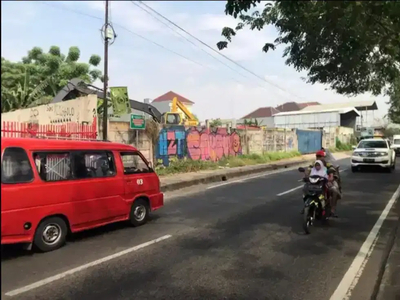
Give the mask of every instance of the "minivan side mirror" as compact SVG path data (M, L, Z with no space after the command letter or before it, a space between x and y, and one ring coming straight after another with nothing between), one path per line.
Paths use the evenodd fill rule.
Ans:
M354 150L358 147L353 145L352 148Z

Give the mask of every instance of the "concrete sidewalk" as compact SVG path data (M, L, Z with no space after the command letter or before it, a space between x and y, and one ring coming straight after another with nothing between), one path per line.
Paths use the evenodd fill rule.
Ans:
M400 218L398 219L393 246L391 250L386 264L384 273L382 278L376 300L400 300ZM400 216L400 205L397 205L398 215Z
M161 188L163 192L175 190L192 186L193 185L216 182L227 180L231 178L269 171L287 168L291 167L307 165L315 160L315 154L302 155L303 156L286 159L264 164L246 166L234 168L225 168L214 170L209 170L196 172L176 174L164 176L160 176ZM337 160L349 157L349 152L341 152L332 154Z

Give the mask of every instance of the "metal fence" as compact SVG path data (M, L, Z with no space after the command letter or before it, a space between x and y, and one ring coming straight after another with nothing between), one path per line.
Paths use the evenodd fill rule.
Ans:
M91 125L81 124L77 123L55 124L48 125L29 123L23 123L15 121L3 121L1 128L1 137L24 138L30 138L34 137L43 138L70 139L84 140L97 138L96 121Z

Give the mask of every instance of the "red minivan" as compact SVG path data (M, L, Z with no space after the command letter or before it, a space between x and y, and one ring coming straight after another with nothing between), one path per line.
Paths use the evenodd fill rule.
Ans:
M127 220L135 227L146 223L150 212L163 207L164 197L160 189L160 182L158 176L140 152L134 147L123 144L99 141L85 141L27 138L1 138L1 244L26 243L29 250L32 246L43 252L52 251L64 245L68 233L73 233L115 222Z

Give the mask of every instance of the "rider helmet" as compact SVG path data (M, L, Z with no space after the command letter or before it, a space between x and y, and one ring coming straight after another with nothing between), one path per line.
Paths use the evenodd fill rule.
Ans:
M316 157L325 157L325 152L322 150L316 152Z

